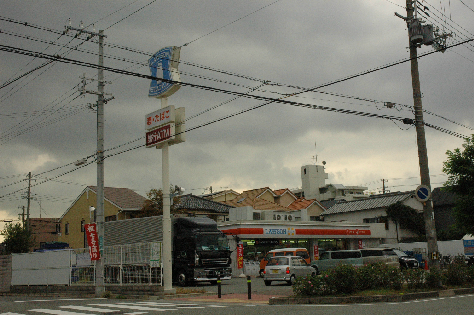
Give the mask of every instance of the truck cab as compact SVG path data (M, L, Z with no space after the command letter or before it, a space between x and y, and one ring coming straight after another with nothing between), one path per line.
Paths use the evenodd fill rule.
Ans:
M232 270L230 266L231 261L230 256L231 253L227 238L217 227L216 222L206 217L183 217L173 219L173 270L174 280L181 286L185 286L195 281L199 282L208 281L216 285L219 275L221 280L227 280L231 279Z

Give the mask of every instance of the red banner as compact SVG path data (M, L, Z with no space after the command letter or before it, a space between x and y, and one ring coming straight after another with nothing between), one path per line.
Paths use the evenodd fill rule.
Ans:
M243 262L244 262L243 252L244 252L243 248L243 244L241 243L240 242L237 246L237 267L238 269L242 269L244 264Z
M86 233L90 256L92 261L99 260L100 258L99 243L96 224L92 223L93 224L85 224L85 233Z

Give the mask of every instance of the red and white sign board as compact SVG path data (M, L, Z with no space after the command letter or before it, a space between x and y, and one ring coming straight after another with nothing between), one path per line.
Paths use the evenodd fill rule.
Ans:
M151 113L147 115L146 116L145 121L146 119L145 126L146 130L151 130L160 126L175 122L175 109L173 105L171 105Z
M91 257L91 261L98 260L100 259L99 240L98 241L97 227L95 223L91 223L93 224L85 224L85 231L86 233L90 256Z
M146 133L146 147L152 147L157 145L160 143L170 140L174 139L175 133L175 127L174 123L170 123L170 124L160 127Z
M150 148L153 147L160 149L167 143L169 145L177 144L185 141L185 134L186 130L185 125L185 109L182 107L175 109L172 105L167 107L146 115L146 147Z

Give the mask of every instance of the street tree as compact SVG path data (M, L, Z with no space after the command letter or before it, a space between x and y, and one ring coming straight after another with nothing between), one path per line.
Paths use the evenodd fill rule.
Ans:
M30 231L20 223L12 224L14 223L7 223L4 228L4 230L0 232L0 234L4 236L5 254L18 253L27 253L33 245L33 240Z
M456 196L456 202L453 211L453 215L455 219L455 223L457 230L467 234L474 234L474 134L470 138L466 138L464 144L462 145L462 149L458 148L452 151L446 151L448 158L443 164L443 172L448 175L448 179L444 185L444 189L455 194Z
M140 218L143 217L158 216L163 214L163 194L162 189L152 189L146 194L148 199L144 203L144 204L140 210L135 216ZM170 211L172 213L177 213L174 206L178 201L180 197L174 196Z

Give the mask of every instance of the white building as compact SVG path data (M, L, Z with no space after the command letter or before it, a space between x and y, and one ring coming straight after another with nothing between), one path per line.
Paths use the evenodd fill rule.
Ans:
M306 165L301 167L301 171L302 189L294 190L293 193L298 196L307 199L315 199L319 201L332 200L344 200L349 201L361 198L367 198L367 195L364 195L364 191L368 189L367 187L359 186L347 186L340 184L326 184L326 180L328 179L328 175L325 171L324 165Z

